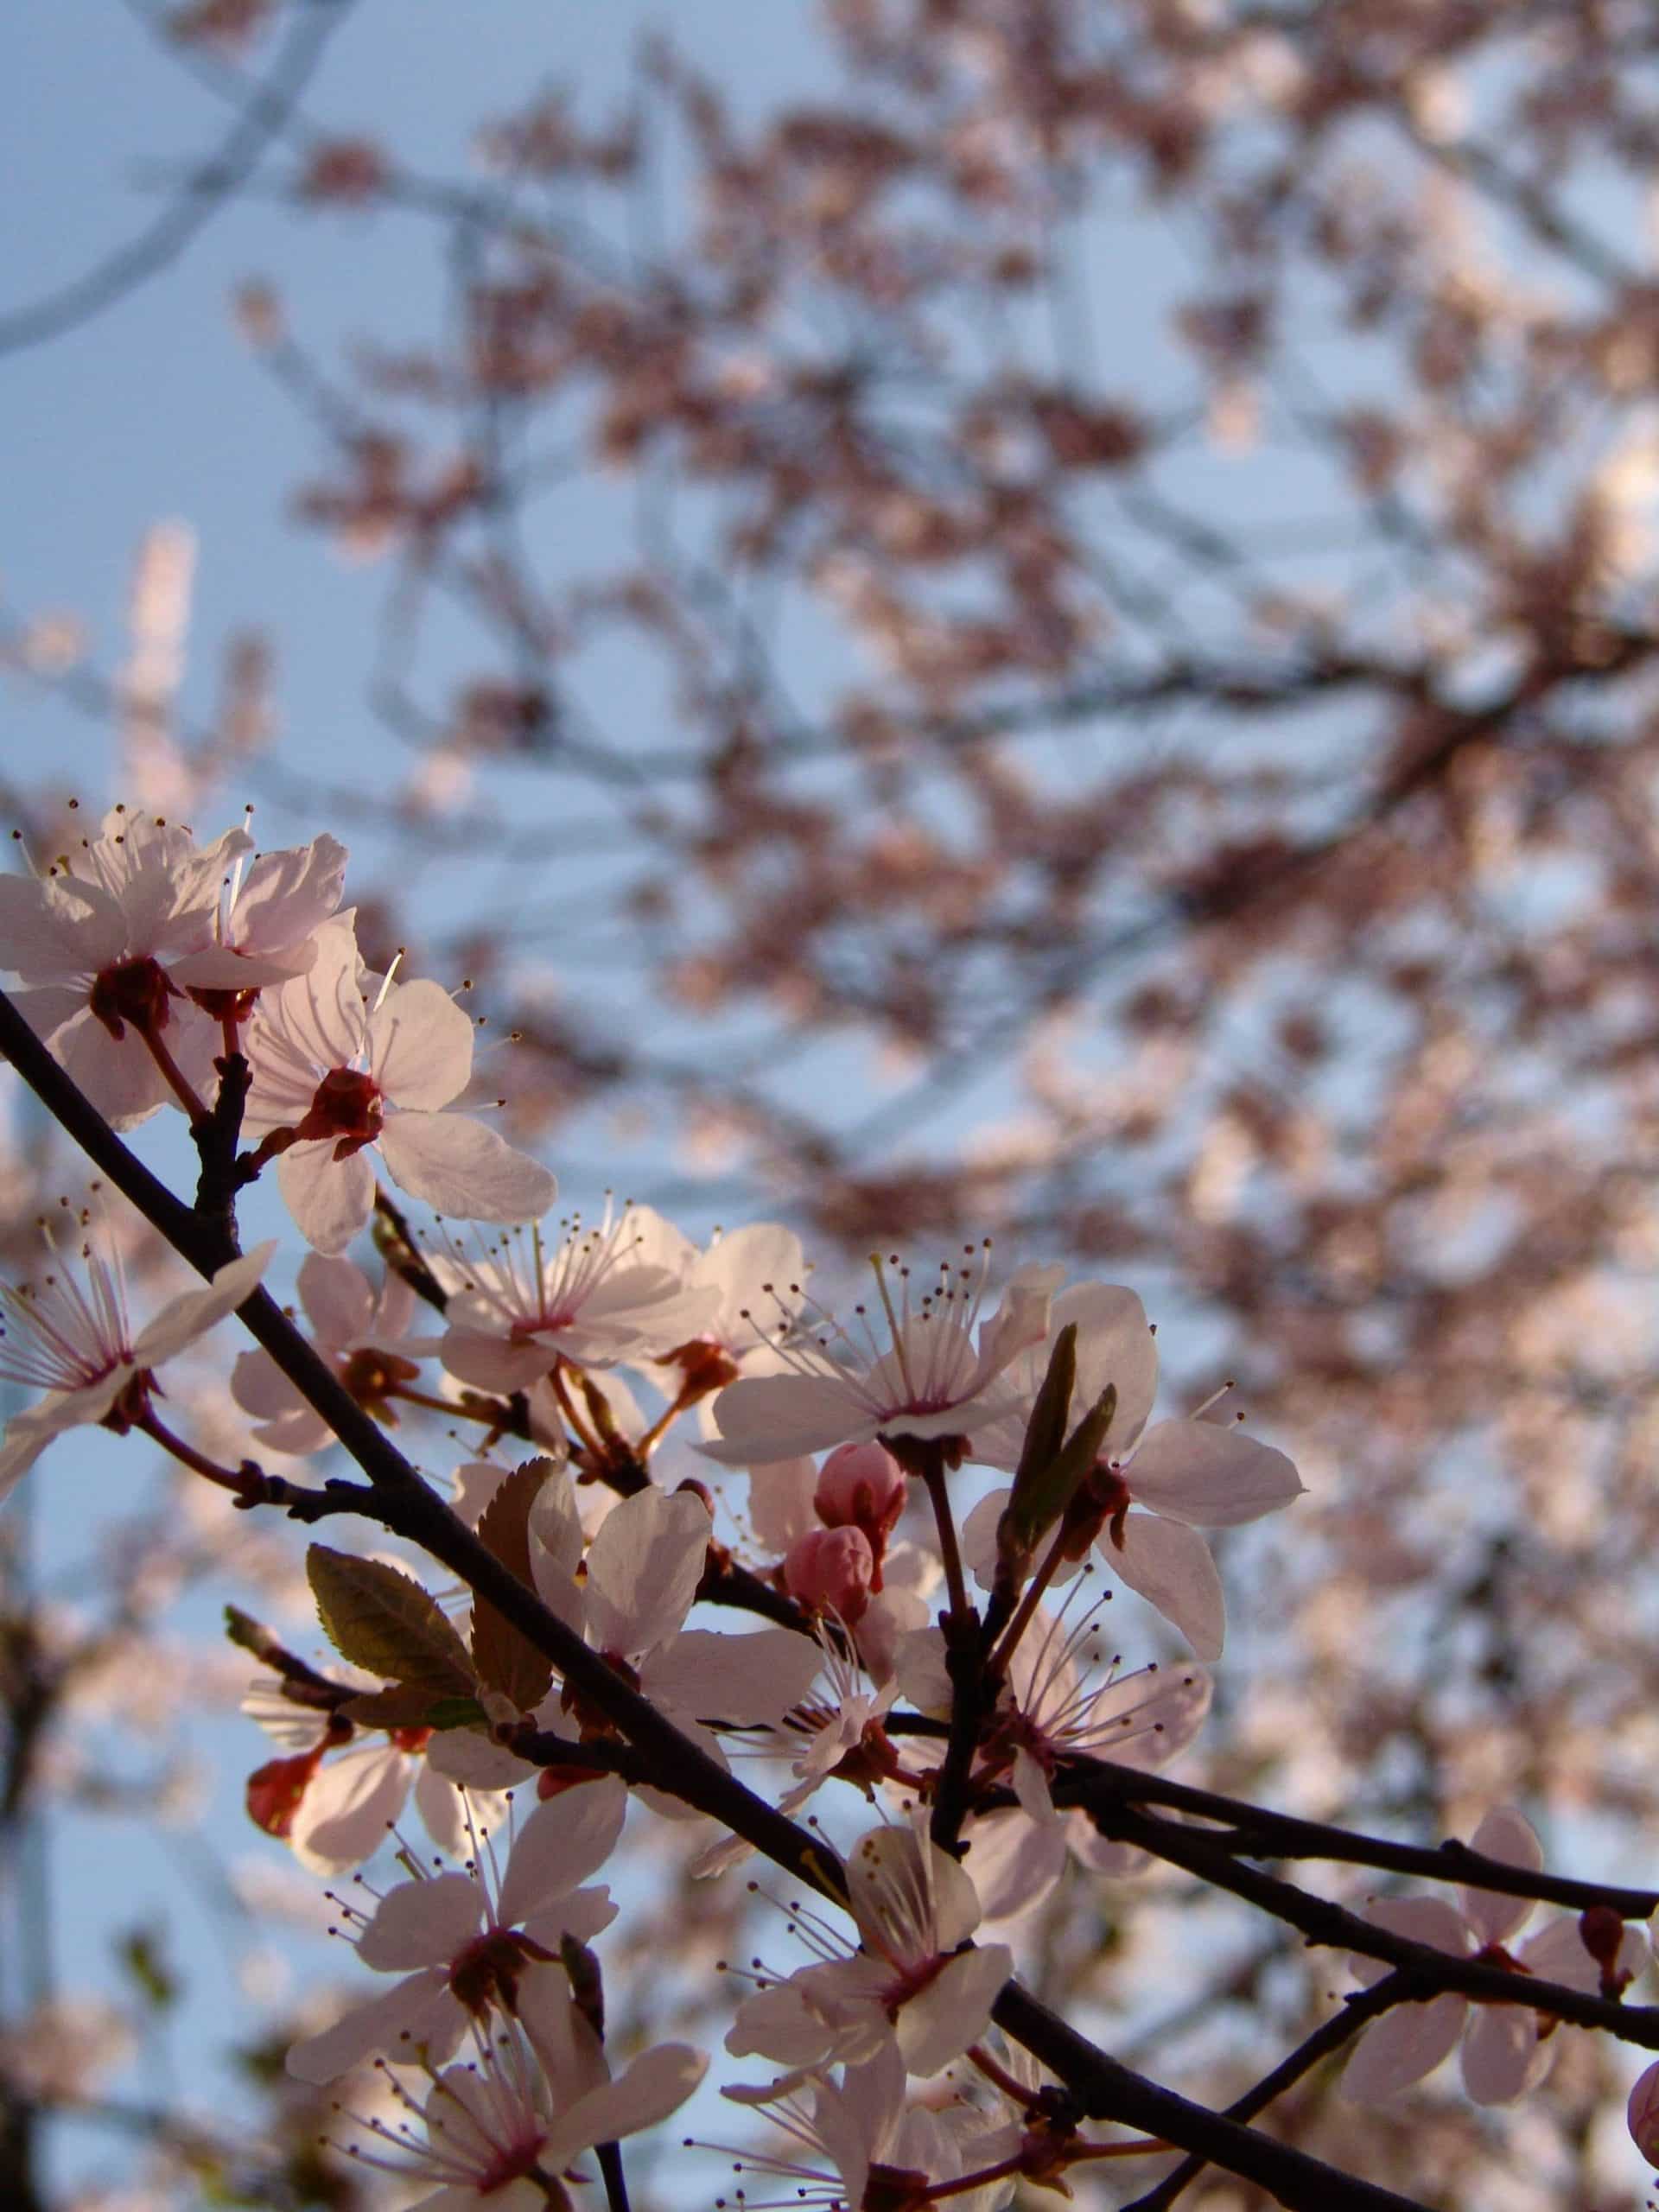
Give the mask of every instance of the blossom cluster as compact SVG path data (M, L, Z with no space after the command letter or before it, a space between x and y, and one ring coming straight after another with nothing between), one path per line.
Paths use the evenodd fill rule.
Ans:
M868 1296L841 1323L813 1295L801 1242L782 1224L753 1224L700 1245L643 1205L550 1221L553 1176L458 1104L472 1080L474 1024L441 985L365 965L334 841L263 855L243 829L199 848L189 831L121 813L38 876L0 879L0 957L23 979L18 1003L94 1106L120 1128L176 1105L232 1196L270 1171L309 1251L296 1272L302 1347L337 1393L388 1428L476 1432L471 1455L448 1474L448 1519L540 1611L541 1638L482 1584L429 1592L402 1562L313 1547L310 1579L335 1656L320 1668L245 1622L235 1631L264 1670L247 1704L276 1746L248 1784L252 1818L318 1874L346 1873L396 1836L407 1880L339 1915L363 1967L397 1980L289 2052L296 2076L321 2085L373 2061L410 2121L363 2117L346 2151L433 2184L432 2206L564 2204L580 2160L668 2117L697 2088L708 2056L671 2041L614 2066L607 2048L601 1942L619 1910L601 1875L636 1816L680 1823L696 1872L722 1879L754 1840L709 1817L708 1791L743 1760L771 1775L744 1802L788 1821L836 1782L862 1823L837 1857L814 1814L798 1872L820 1892L785 1908L804 1964L750 1969L724 2047L779 2070L726 2094L770 2115L796 2148L752 2163L792 2177L798 2200L900 2212L950 2196L991 2212L1016 2188L1127 2147L1090 2140L1017 2051L991 2045L995 2012L1018 1970L1020 1924L1069 1868L1131 1882L1147 1858L1074 1796L1079 1776L1160 1768L1198 1740L1227 1636L1221 1580L1204 1532L1262 1519L1301 1493L1293 1462L1207 1404L1159 1421L1156 1335L1133 1291L1026 1265L995 1290L990 1248L970 1246L931 1273L878 1257ZM137 1330L90 1211L40 1287L8 1294L4 1376L45 1389L0 1446L0 1486L78 1424L142 1432L246 1507L271 1502L317 1519L331 1500L298 1478L336 1435L315 1389L268 1344L236 1359L231 1390L252 1444L281 1466L219 1465L162 1419L157 1370L259 1295L276 1245L232 1256ZM1494 2102L1532 2087L1549 2055L1530 2007L1470 2005L1454 1992L1389 2011L1360 2039L1347 2079L1356 2096L1395 2094L1463 2042L1470 2094ZM1470 1885L1461 1905L1385 1901L1375 1923L1423 1947L1605 1993L1632 1977L1630 1947L1562 1921L1514 1960L1502 1948L1528 1906ZM1144 1599L1192 1655L1126 1669L1101 1631L1115 1584ZM1488 1859L1541 1866L1532 1830L1504 1813L1474 1839ZM678 1766L646 1757L627 1724L633 1700L668 1728ZM451 1870L435 1872L399 1830L410 1802ZM376 1175L442 1218L412 1226ZM375 1274L346 1249L378 1217Z

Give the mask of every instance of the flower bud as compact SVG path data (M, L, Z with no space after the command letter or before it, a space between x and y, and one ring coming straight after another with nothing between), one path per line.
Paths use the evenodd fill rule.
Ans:
M819 1472L814 1496L815 1510L828 1530L855 1529L866 1537L874 1568L869 1588L879 1592L882 1586L881 1567L888 1536L904 1510L907 1494L906 1478L893 1456L875 1441L840 1446L828 1456Z
M791 1595L820 1611L832 1610L849 1626L862 1616L869 1601L875 1573L875 1559L870 1542L860 1528L849 1526L809 1531L791 1546L784 1560L785 1582Z
M1627 2107L1627 2120L1630 2133L1639 2152L1651 2164L1659 2167L1659 2061L1643 2072L1631 2091Z

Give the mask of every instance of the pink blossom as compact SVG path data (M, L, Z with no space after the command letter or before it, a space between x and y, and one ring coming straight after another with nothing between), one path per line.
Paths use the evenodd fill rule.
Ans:
M1120 1674L1116 1659L1092 1681L1087 1671L1096 1658L1096 1607L1068 1630L1063 1613L1039 1607L1008 1658L1007 1673L976 1761L975 1777L1013 1787L1020 1807L969 1821L968 1863L988 1921L1014 1918L1039 1904L1062 1872L1068 1854L1091 1873L1123 1877L1145 1865L1144 1854L1103 1838L1084 1809L1055 1808L1050 1784L1054 1772L1069 1758L1090 1757L1148 1770L1165 1765L1195 1739L1209 1707L1212 1683L1202 1669L1147 1667ZM928 1628L903 1640L898 1665L901 1687L918 1709L948 1713L950 1694L940 1630ZM906 1748L913 1764L933 1764L943 1754L938 1743L921 1738Z
M1068 1518L1081 1551L1091 1521L1100 1555L1124 1583L1139 1592L1180 1630L1201 1661L1218 1659L1225 1639L1225 1606L1220 1580L1199 1528L1236 1526L1282 1509L1304 1491L1294 1466L1285 1455L1220 1424L1197 1418L1168 1420L1146 1428L1157 1387L1157 1346L1139 1299L1126 1289L1099 1284L1075 1285L1053 1302L1050 1338L1071 1322L1078 1325L1074 1414L1115 1387L1116 1407L1095 1467ZM1046 1369L1051 1346L1027 1351L1011 1374L1027 1393L1017 1413L976 1435L976 1454L988 1464L1013 1469L1018 1463L1032 1403ZM989 1587L996 1560L995 1530L1009 1493L999 1489L980 1502L963 1525L963 1553L983 1586Z
M514 1837L505 1873L494 1877L492 1853L476 1854L467 1872L422 1876L388 1891L356 1938L357 1955L364 1966L403 1976L390 1991L351 2012L334 2026L290 2048L288 2072L314 2084L332 2081L377 2050L402 2063L413 2056L436 2066L454 2054L471 2020L492 2005L514 2011L519 1980L532 1961L556 1957L563 1935L586 1942L615 1918L607 1887L581 1887L613 1853L627 1812L626 1788L605 1777L569 1790L538 1806Z
M938 2073L985 2031L995 1998L1012 1969L1012 1954L1005 1944L975 1946L969 1942L982 1920L975 1885L961 1866L916 1827L879 1827L862 1836L847 1861L849 1910L861 1938L858 1950L844 1952L827 1924L797 1915L797 1924L815 1937L823 1961L763 1987L741 2005L725 2045L736 2056L755 2052L794 2068L870 2059L894 2036L907 2071L924 2076Z
M818 1611L831 1611L849 1626L856 1625L868 1605L876 1570L870 1543L861 1529L855 1527L828 1529L820 1527L808 1531L791 1546L784 1560L784 1580L789 1594Z
M49 1224L41 1223L57 1265L38 1284L0 1288L1 1335L8 1339L0 1357L0 1379L47 1391L42 1401L11 1419L0 1447L0 1498L6 1495L54 1438L77 1426L99 1423L124 1433L143 1413L156 1370L203 1336L254 1293L276 1248L270 1241L220 1268L207 1284L178 1294L136 1336L127 1313L124 1272L113 1244L105 1257L86 1212L69 1217L79 1239L78 1258L86 1280L83 1287L73 1259L58 1251Z
M1357 2101L1375 2102L1394 2096L1428 2074L1460 2043L1464 2088L1480 2105L1505 2104L1538 2084L1550 2066L1557 2038L1541 2039L1540 2015L1523 2005L1475 2004L1454 1991L1394 2008L1365 2027L1344 2071L1342 2092ZM1592 1993L1602 1986L1603 1967L1584 1942L1577 1916L1555 1921L1512 1954L1507 1945L1534 1911L1534 1901L1465 1885L1459 1887L1458 1907L1438 1896L1376 1899L1368 1909L1368 1918L1396 1936L1460 1957L1478 1960ZM1474 1850L1531 1872L1541 1868L1544 1856L1536 1833L1517 1810L1501 1807L1485 1815L1471 1841ZM1641 1969L1644 1953L1636 1929L1624 1931L1612 1968L1622 1985ZM1382 1961L1356 1958L1353 1969L1368 1986L1390 1971Z
M900 1289L895 1300L884 1266L875 1263L881 1325L861 1306L855 1310L855 1333L828 1330L808 1347L787 1344L775 1348L788 1371L738 1379L721 1393L713 1409L721 1440L701 1448L723 1464L747 1467L842 1444L901 1437L950 1441L1008 1416L1016 1401L1004 1374L1022 1350L1044 1339L1050 1295L1061 1277L1058 1268L1027 1268L1015 1274L995 1314L979 1321L986 1291L986 1255L969 1252L968 1265L941 1268L934 1287L912 1300L909 1270L899 1268Z
M472 1116L442 1110L465 1089L472 1072L473 1024L436 982L383 983L372 1009L363 997L352 912L329 920L317 934L315 958L308 972L262 995L244 1046L254 1072L244 1124L251 1137L295 1131L278 1160L278 1185L298 1227L317 1250L338 1254L367 1223L373 1207L374 1175L365 1148L376 1146L394 1182L435 1209L466 1218L518 1222L542 1211L556 1188L550 1173Z
M434 2075L423 2108L400 2087L393 2091L408 2113L424 2119L426 2140L420 2143L406 2120L392 2126L377 2120L361 2122L367 2141L347 2145L349 2155L411 2182L440 2184L409 2209L419 2212L547 2212L549 2179L565 2175L582 2152L654 2126L686 2101L706 2070L707 2058L687 2045L670 2043L646 2050L613 2079L599 2037L571 1997L562 1970L541 1966L525 1974L516 2015L480 2044L475 2062Z
M307 972L315 958L317 931L337 912L344 889L347 852L334 838L324 835L305 846L256 855L248 865L239 853L222 886L212 882L211 940L203 949L189 951L170 965L173 981L193 989L239 992Z
M787 2183L789 2202L823 2212L862 2212L867 2204L901 2212L911 2196L919 2212L932 2187L1000 2164L1018 2152L1023 2131L1018 2123L1000 2123L963 2103L943 2108L906 2108L907 2071L896 2041L889 2039L865 2063L843 2067L839 2084L830 2075L791 2074L768 2085L729 2087L721 2093L736 2104L764 2113L791 2141L791 2153L782 2158L747 2150L736 2163L741 2170ZM1011 2175L972 2191L954 2192L944 2200L957 2212L995 2212L1012 2197L1017 2178Z
M387 1269L378 1294L363 1271L347 1258L309 1253L298 1270L297 1290L314 1345L360 1402L372 1405L391 1419L377 1386L388 1380L412 1380L419 1371L402 1350L415 1314L416 1294L402 1276ZM267 1449L298 1457L321 1450L334 1441L334 1433L262 1349L239 1354L232 1372L231 1390L237 1405L257 1420L252 1436Z
M161 1039L186 1078L199 1087L210 1080L219 1027L182 998L168 971L173 962L211 944L221 880L233 862L253 848L245 829L231 830L203 852L188 829L118 807L105 815L98 835L56 859L40 878L0 875L0 965L16 970L25 987L13 995L16 1005L91 1099L118 1129L142 1122L175 1096L140 1032Z
M498 1239L471 1261L454 1247L435 1261L452 1291L442 1354L445 1367L460 1380L482 1389L506 1392L530 1386L563 1360L588 1368L658 1359L692 1336L715 1309L715 1290L689 1287L682 1262L686 1241L650 1208L627 1206L590 1230L575 1221L557 1242L544 1241L539 1226Z

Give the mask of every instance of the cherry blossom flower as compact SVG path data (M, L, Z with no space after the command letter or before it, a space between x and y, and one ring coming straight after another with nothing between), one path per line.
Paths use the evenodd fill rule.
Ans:
M706 1436L713 1432L707 1394L745 1375L776 1371L773 1340L789 1334L804 1302L805 1262L798 1236L779 1224L761 1222L720 1234L702 1250L682 1237L677 1262L687 1293L707 1299L693 1333L664 1361L645 1364L642 1371L670 1399L698 1394L698 1418Z
M1115 1658L1103 1676L1090 1682L1086 1671L1096 1656L1096 1605L1068 1630L1063 1613L1039 1607L1010 1656L996 1706L976 1758L974 1779L1013 1787L1020 1808L971 1818L964 1832L970 1844L967 1861L988 1922L1017 1917L1040 1903L1061 1874L1068 1854L1092 1873L1122 1878L1141 1870L1145 1854L1102 1837L1083 1808L1057 1809L1049 1784L1057 1768L1070 1758L1087 1757L1150 1770L1168 1763L1195 1738L1211 1702L1211 1682L1202 1669L1149 1666L1122 1675ZM899 1655L900 1685L918 1708L948 1713L951 1694L939 1630L928 1628L906 1638ZM906 1750L915 1765L935 1764L944 1754L937 1741L919 1739Z
M435 2066L452 2057L473 2020L491 2006L513 2012L519 1982L531 1961L556 1960L563 1936L586 1942L616 1917L607 1886L582 1887L614 1851L626 1814L625 1785L608 1777L581 1784L538 1806L515 1835L505 1874L495 1876L493 1853L476 1843L467 1871L413 1878L390 1890L358 1933L355 1948L363 1965L404 1977L388 1992L349 2012L334 2026L291 2047L287 2071L318 2085L333 2080L377 2050L402 2063L413 2056Z
M956 1440L1010 1414L1016 1402L1004 1374L1020 1351L1046 1334L1049 1300L1063 1273L1057 1268L1027 1267L1015 1274L995 1315L980 1322L986 1290L986 1253L969 1250L966 1265L941 1268L935 1287L912 1301L909 1270L899 1268L900 1290L895 1300L884 1265L875 1262L882 1328L861 1306L855 1312L858 1335L828 1330L809 1347L790 1343L775 1347L788 1371L741 1378L721 1392L713 1408L721 1439L701 1448L723 1464L748 1467L842 1444L886 1439Z
M1225 1639L1225 1605L1220 1580L1200 1529L1245 1523L1284 1508L1304 1491L1290 1459L1228 1427L1198 1418L1171 1419L1146 1428L1157 1388L1157 1345L1139 1299L1126 1288L1087 1283L1061 1293L1052 1309L1050 1345L1027 1350L1010 1372L1024 1393L1016 1412L975 1433L976 1457L1010 1471L1018 1465L1032 1403L1046 1370L1053 1335L1070 1323L1078 1325L1073 1414L1115 1387L1117 1402L1096 1465L1068 1516L1081 1551L1092 1525L1101 1556L1123 1582L1143 1596L1185 1637L1199 1659L1218 1659ZM995 1528L1010 1492L998 1489L979 1503L963 1526L963 1554L982 1586L989 1587L996 1563Z
M695 1491L669 1494L653 1486L622 1500L609 1512L588 1546L584 1575L576 1577L584 1540L568 1468L551 1468L531 1512L531 1572L543 1602L574 1628L623 1676L716 1759L725 1760L712 1724L751 1729L775 1723L809 1693L820 1669L820 1648L810 1637L781 1627L731 1635L683 1628L705 1571L712 1527L709 1509ZM437 1740L434 1753L444 1771L471 1786L504 1788L535 1771L503 1748L473 1732L453 1731ZM639 1794L670 1817L688 1816L683 1802L648 1789ZM555 1727L563 1717L563 1694L556 1687L537 1717Z
M430 1732L423 1728L368 1731L347 1720L289 1700L281 1684L262 1675L248 1689L240 1708L278 1745L283 1756L256 1770L247 1784L247 1809L255 1824L288 1845L301 1865L312 1872L332 1876L349 1872L372 1859L397 1826L411 1800L428 1833L447 1856L461 1858L475 1832L493 1823L493 1813L431 1764L425 1753ZM359 1683L365 1694L385 1687L375 1678L363 1674ZM349 1679L354 1669L339 1668L340 1678ZM473 1789L493 1789L497 1785L484 1782Z
M1007 2162L1020 2150L1022 2130L1017 2123L998 2123L963 2104L906 2110L906 2069L896 2042L889 2038L868 2062L843 2068L838 2085L832 2076L792 2074L768 2085L734 2086L721 2091L732 2102L764 2113L795 2146L788 2157L747 2150L737 2161L740 2170L781 2183L786 2191L773 2201L744 2190L746 2212L766 2212L766 2206L820 2208L820 2212L865 2212L866 2206L901 2212L943 2199L962 2212L996 2212L1012 2196L1018 2177L1009 2174L975 2190L951 2191L949 2183Z
M692 1336L715 1310L718 1294L712 1287L689 1288L682 1262L686 1241L652 1209L628 1205L587 1230L576 1220L557 1243L544 1243L538 1224L520 1236L499 1237L470 1263L454 1246L439 1266L452 1291L441 1357L446 1368L460 1380L483 1389L506 1392L530 1386L563 1359L585 1369L658 1358Z
M372 1009L362 997L353 914L349 910L323 925L310 969L261 998L244 1044L254 1073L244 1122L251 1137L290 1133L277 1165L278 1183L293 1218L310 1243L323 1253L339 1253L366 1224L373 1208L374 1173L365 1149L376 1147L391 1179L419 1200L459 1217L507 1222L529 1219L550 1205L556 1186L550 1173L472 1116L443 1110L465 1089L472 1072L473 1024L435 982L383 982Z
M219 1028L182 997L168 972L170 963L211 945L220 880L236 860L253 849L245 829L232 829L203 851L185 827L118 807L105 816L99 834L59 858L38 878L0 874L0 963L22 979L13 1001L96 1106L118 1129L132 1127L177 1096L159 1060L170 1056L183 1080L199 1086L209 1079Z
M1464 2088L1475 2102L1486 2105L1505 2104L1538 2084L1549 2068L1557 2038L1541 2035L1541 2016L1523 2005L1474 2003L1456 1991L1395 2007L1366 2026L1341 2077L1343 2093L1357 2101L1372 2102L1392 2097L1427 2075L1460 2043ZM1457 1905L1438 1897L1384 1898L1370 1904L1367 1917L1394 1934L1433 1948L1594 1993L1602 1987L1605 1966L1586 1945L1576 1916L1555 1921L1513 1953L1508 1944L1535 1910L1533 1901L1464 1885ZM1535 1872L1544 1864L1541 1846L1529 1823L1512 1808L1497 1808L1485 1815L1471 1840L1473 1848L1489 1857ZM1624 1930L1615 1948L1611 1973L1621 1989L1645 1963L1640 1936L1634 1929ZM1353 1969L1367 1986L1390 1971L1384 1962L1356 1957Z
M908 2072L925 2076L936 2074L984 2033L997 1994L1011 1973L1012 1954L1004 1943L975 1946L969 1942L982 1916L975 1885L963 1868L916 1826L883 1826L865 1834L848 1859L849 1909L862 1942L850 1953L828 1922L793 1907L791 1925L819 1949L821 1961L763 1986L741 2004L725 2045L735 2056L758 2053L789 2067L868 2060L893 2036Z
M404 1278L388 1268L378 1294L362 1270L346 1258L311 1252L299 1267L296 1287L313 1344L353 1397L395 1424L395 1414L385 1395L388 1383L412 1382L420 1370L406 1355L416 1295ZM333 1431L262 1349L239 1354L232 1372L231 1390L237 1405L257 1420L252 1436L269 1450L298 1457L322 1450L334 1440Z
M210 942L171 963L173 981L193 990L242 992L306 973L316 957L316 932L337 912L343 893L347 855L346 848L325 834L307 845L256 855L249 864L239 852L221 887L213 883Z
M92 1233L92 1217L84 1211L70 1217L80 1239L78 1255L84 1286L73 1260L59 1252L50 1224L41 1224L57 1265L36 1284L0 1288L4 1349L0 1353L0 1379L45 1390L48 1395L9 1422L0 1450L0 1497L3 1497L54 1439L76 1427L96 1423L124 1433L147 1415L156 1370L200 1338L252 1294L277 1247L270 1241L220 1268L207 1284L180 1294L135 1336L127 1310L124 1272L114 1243Z
M686 2044L669 2044L646 2050L613 2080L597 2033L575 2005L559 1969L537 1967L525 1974L517 2015L480 2044L475 2063L453 2066L434 2076L423 2108L394 2084L398 2101L424 2120L427 2141L419 2144L408 2126L372 2120L360 2123L369 2141L346 2145L350 2156L414 2183L436 2183L436 2190L410 2206L416 2212L544 2212L549 2201L559 2202L575 2160L583 2152L654 2126L686 2101L706 2071L707 2057Z

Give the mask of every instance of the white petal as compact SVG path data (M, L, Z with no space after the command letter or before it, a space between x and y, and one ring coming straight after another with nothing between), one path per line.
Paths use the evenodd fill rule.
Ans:
M1133 1495L1164 1517L1202 1527L1230 1526L1250 1522L1289 1504L1305 1488L1288 1457L1242 1433L1236 1426L1193 1420L1174 1420L1159 1423L1147 1433L1124 1472Z
M703 1573L712 1526L707 1508L694 1492L668 1495L654 1488L623 1500L607 1516L589 1548L586 1588L589 1638L599 1649L633 1656L650 1650L679 1630Z
M1539 2048L1536 2015L1530 2009L1519 2006L1480 2005L1471 2007L1472 2016L1463 2042L1460 2062L1465 2088L1475 2102L1490 2106L1510 2102L1541 2077L1551 2054Z
M1065 1823L1038 1824L1020 1811L1007 1811L971 1821L967 1831L969 1847L965 1862L981 1904L984 1923L1018 1920L1044 1901L1064 1871L1068 1853Z
M460 1788L470 1792L493 1792L518 1787L537 1775L539 1770L474 1729L455 1728L441 1731L432 1738L426 1752L427 1770L452 1785L451 1796Z
M1011 1487L1002 1486L992 1491L976 1503L961 1526L959 1541L963 1561L972 1572L980 1587L988 1591L993 1584L997 1560L996 1533L1002 1514L1013 1492Z
M466 2017L462 2008L448 1994L446 1969L436 1966L408 1979L365 2004L354 2008L328 2029L297 2042L287 2053L286 2069L290 2076L315 2086L327 2085L374 2053L385 2055L397 2063L409 2063L423 2047L429 2063L441 2065L452 2056L464 2031Z
M607 1861L620 1838L627 1810L627 1788L615 1777L605 1777L569 1789L539 1806L518 1833L500 1890L499 1918L503 1925L520 1924L575 1889Z
M1486 1856L1532 1872L1543 1867L1543 1850L1535 1830L1516 1808L1499 1806L1486 1814L1471 1840L1471 1847ZM1459 1888L1464 1913L1479 1946L1504 1941L1524 1923L1534 1909L1533 1901L1465 1885Z
M823 1663L823 1654L814 1638L779 1627L741 1635L687 1630L672 1638L642 1669L641 1686L646 1694L706 1721L722 1720L741 1726L774 1722L806 1697Z
M401 1972L439 1964L449 1959L480 1934L483 1899L479 1884L468 1874L453 1873L398 1884L386 1893L359 1938L358 1955L361 1963L375 1970Z
M1116 1392L1116 1403L1103 1448L1114 1457L1129 1446L1143 1428L1155 1398L1158 1376L1158 1346L1140 1298L1124 1287L1086 1282L1063 1292L1054 1301L1050 1318L1050 1341L1069 1322L1077 1323L1077 1381L1071 1414L1072 1422L1111 1385Z
M435 981L423 980L391 988L369 1019L367 1040L371 1072L386 1096L400 1109L433 1112L448 1105L466 1086L472 1071L474 1028L472 1021Z
M139 1335L132 1349L135 1366L156 1367L205 1333L253 1294L277 1248L276 1240L270 1240L218 1269L206 1286L175 1297Z
M387 1745L326 1763L308 1783L288 1840L297 1859L311 1872L334 1875L359 1866L378 1850L403 1810L410 1787L412 1759Z
M1012 1973L1012 1953L1006 1944L992 1944L970 1949L950 1959L925 1990L901 2008L896 2024L899 2048L910 2073L925 2077L938 2073L983 2035L989 2024L992 2005Z
M781 1556L800 1537L819 1526L813 1503L817 1476L817 1465L810 1456L801 1455L753 1465L749 1478L749 1516L758 1541L767 1550Z
M373 1290L364 1271L348 1259L314 1251L307 1255L297 1273L296 1286L302 1307L318 1343L331 1351L341 1351L364 1337L373 1323L375 1301Z
M846 1380L828 1371L823 1376L799 1374L739 1377L714 1401L714 1417L721 1433L719 1441L698 1447L721 1464L747 1467L810 1452L876 1433Z
M334 1158L334 1139L327 1138L297 1143L282 1154L277 1162L278 1187L295 1224L313 1248L327 1254L338 1253L366 1225L372 1213L375 1179L369 1160L360 1150L339 1161Z
M440 1212L460 1218L513 1224L533 1220L547 1211L556 1196L556 1179L539 1163L513 1147L484 1123L461 1114L395 1110L387 1112L380 1136L380 1148L392 1178L404 1189Z
M1198 1658L1209 1662L1220 1658L1224 1639L1225 1610L1222 1584L1204 1537L1196 1530L1150 1512L1131 1512L1124 1517L1121 1547L1110 1527L1102 1532L1097 1547L1103 1559L1129 1586L1138 1592L1186 1637Z
M1402 2005L1366 2026L1344 2069L1340 2084L1343 2094L1354 2101L1374 2102L1393 2096L1426 2075L1445 2058L1457 2043L1468 2007L1463 1997L1451 1993L1427 2003Z
M581 2151L602 2142L618 2139L657 2124L681 2107L697 2087L708 2067L708 2057L687 2044L666 2044L645 2051L616 2079L590 2091L559 2113L543 2157L550 2166L562 2165Z

